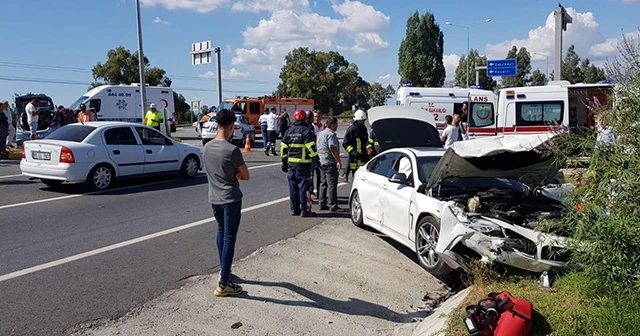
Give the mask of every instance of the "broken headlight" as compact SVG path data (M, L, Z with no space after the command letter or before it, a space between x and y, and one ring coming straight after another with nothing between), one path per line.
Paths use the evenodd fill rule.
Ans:
M498 225L488 220L480 218L472 218L467 225L470 228L483 234L491 236L503 236L502 228Z

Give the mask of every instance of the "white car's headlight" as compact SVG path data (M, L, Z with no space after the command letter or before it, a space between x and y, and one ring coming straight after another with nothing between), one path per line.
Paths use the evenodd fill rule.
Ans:
M502 228L498 225L490 221L480 218L474 218L466 225L470 228L481 233L488 235L502 235Z

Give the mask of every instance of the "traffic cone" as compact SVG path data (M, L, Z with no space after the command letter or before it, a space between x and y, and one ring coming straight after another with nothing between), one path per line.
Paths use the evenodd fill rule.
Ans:
M248 133L246 136L245 144L243 152L250 152L252 151L251 149L250 136Z

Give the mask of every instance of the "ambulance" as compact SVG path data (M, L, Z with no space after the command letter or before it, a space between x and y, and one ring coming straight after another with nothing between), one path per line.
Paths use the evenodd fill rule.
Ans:
M467 108L471 111L470 116L463 116L466 122L482 126L492 124L493 117L496 105L496 95L491 91L472 88L443 88L421 87L400 87L397 92L396 105L406 106L419 108L433 115L439 132L443 130L445 126L445 116L448 115L458 114L462 115L462 107L464 103L471 103Z
M222 103L217 107L217 111L227 109L243 115L248 119L250 123L254 125L257 134L261 133L261 129L258 121L260 116L265 109L275 107L278 114L285 113L289 113L289 120L293 123L293 114L298 108L306 111L310 110L314 110L314 100L306 98L298 98L275 96L247 97L238 96L235 98L224 99ZM207 121L210 116L206 115L199 121L202 123Z
M611 94L613 87L609 80L594 84L572 84L567 81L555 81L543 86L536 86L509 88L499 90L497 114L485 118L485 114L476 115L477 111L473 111L469 121L469 132L471 136L495 135L519 133L528 134L556 132L560 129L565 129L575 133L580 133L594 125L593 111L596 106L607 102L607 97ZM478 120L486 121L480 124L473 122Z
M73 102L69 108L76 110L80 104L85 104L87 110L92 110L94 117L99 121L118 121L137 122L142 123L143 119L141 105L140 86L137 82L130 85L125 84L115 85L104 85L93 88ZM156 108L164 114L164 118L170 126L172 132L175 130L175 110L173 91L170 87L147 86L146 91L147 111L149 106L152 102L158 107Z

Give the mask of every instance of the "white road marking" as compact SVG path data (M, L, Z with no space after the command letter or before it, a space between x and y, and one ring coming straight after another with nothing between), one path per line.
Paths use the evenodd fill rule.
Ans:
M51 268L89 257L93 256L131 245L167 235L173 233L214 222L215 218L208 218L183 225L162 231L107 246L67 257L10 273L0 276L0 282L5 281L36 272ZM244 213L278 204L289 200L289 197L285 197L245 208L240 212ZM342 186L348 184L343 182L337 185Z
M48 202L63 200L68 199L75 198L88 195L94 195L112 192L115 191L150 186L158 184L169 183L179 181L183 179L172 179L168 180L159 182L151 182L151 183L132 186L128 186L109 190L92 192L80 194L76 194L63 196L30 201L19 203L4 205L0 206L0 210L30 205ZM270 167L282 164L280 163L274 163L272 164L268 164L257 166L250 167L247 169L251 170ZM201 174L196 177L202 177L206 176L205 174ZM18 176L23 176L21 175L15 175Z
M8 178L19 177L25 177L21 174L16 174L18 175L10 175L0 176L0 179Z

